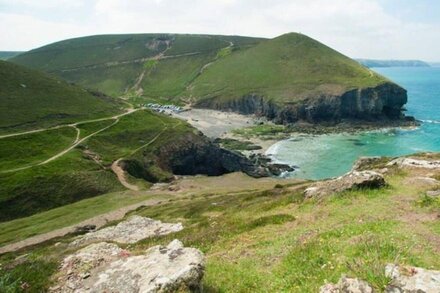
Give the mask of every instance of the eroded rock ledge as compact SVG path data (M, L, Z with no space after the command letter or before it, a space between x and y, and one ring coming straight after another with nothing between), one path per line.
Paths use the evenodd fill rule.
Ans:
M131 175L137 178L141 178L154 183L164 181L170 181L172 178L172 174L179 175L194 175L201 174L211 176L218 176L228 173L242 171L248 175L256 178L269 176L271 174L264 168L254 163L243 155L239 153L227 150L222 148L202 134L188 133L188 134L177 137L173 143L161 146L154 151L152 156L148 155L141 157L121 160L120 166ZM158 177L158 169L162 170L163 177Z
M440 292L440 271L428 270L422 268L407 266L402 266L391 264L387 264L385 268L385 275L391 280L390 282L383 292L390 293L436 293ZM320 293L371 293L376 292L366 281L355 278L348 278L344 276L335 284L326 284L320 288Z
M120 248L115 244L103 242L90 245L65 258L62 262L59 271L55 277L56 284L48 292L124 292L129 293L146 292L176 292L201 291L201 281L204 274L205 262L203 253L197 249L184 247L180 240L174 240L166 246L153 246L140 255L133 255L128 251Z
M407 91L396 84L388 82L374 87L350 90L338 95L329 94L329 95L322 94L311 98L307 98L287 104L278 104L266 98L256 94L250 94L237 99L223 99L215 98L199 101L195 107L237 112L243 114L255 114L260 116L264 116L277 123L284 124L294 123L300 121L306 121L311 123L328 122L338 123L342 120L347 119L371 121L384 120L404 120L403 107L407 102Z

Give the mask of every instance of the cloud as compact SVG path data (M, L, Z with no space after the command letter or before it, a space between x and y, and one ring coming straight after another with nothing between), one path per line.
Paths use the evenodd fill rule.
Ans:
M383 0L266 0L142 0L110 0L76 1L62 0L61 5L73 10L78 18L73 17L47 19L48 15L40 14L22 15L18 12L3 14L0 21L3 28L6 22L13 33L8 33L8 40L0 40L0 47L7 49L7 42L11 48L26 48L67 37L81 34L147 32L202 33L223 34L230 34L272 37L291 31L298 31L309 35L352 57L389 58L403 58L440 59L440 26L438 22L431 23L413 22L400 18L398 14L391 14L383 8ZM59 2L54 0L44 1L17 0L24 6L36 2L50 10ZM30 35L30 39L22 38L25 34ZM11 17L21 19L15 23ZM28 33L22 31L27 28ZM17 26L11 26L14 22Z

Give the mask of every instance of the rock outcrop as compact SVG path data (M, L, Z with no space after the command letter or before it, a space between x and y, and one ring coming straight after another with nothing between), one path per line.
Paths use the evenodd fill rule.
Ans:
M147 250L143 254L134 256L129 252L120 248L116 244L104 243L93 244L80 250L74 254L65 258L62 263L59 271L55 276L56 285L50 288L50 292L121 292L127 293L148 292L172 292L188 290L193 291L200 291L204 270L204 255L196 248L185 248L180 241L175 240L166 246L155 246Z
M321 287L319 292L322 293L372 293L374 292L372 287L366 282L362 280L355 278L348 278L344 276L337 282L339 283L335 284L327 284Z
M169 234L175 232L181 231L183 227L181 223L165 223L149 218L137 216L131 216L128 220L121 222L115 226L112 226L88 233L79 237L69 245L76 247L81 246L95 242L110 241L124 244L135 243L141 240L149 237Z
M194 137L192 134L187 136L181 137L175 143L162 147L157 153L159 160L158 164L162 169L167 170L177 175L193 175L202 174L212 176L222 175L228 173L241 171L253 177L266 177L270 174L263 168L255 164L241 154L221 148L216 144L203 136Z
M426 270L422 268L415 267L399 266L392 264L388 264L385 268L385 275L391 279L391 281L385 289L384 292L389 293L440 293L440 271ZM348 278L344 276L335 284L326 284L320 288L320 293L371 293L376 292L367 282L354 278Z
M385 269L386 275L392 279L390 285L387 287L386 292L393 293L410 293L414 292L421 293L440 293L440 271L426 270L422 268L415 267L411 267L397 266L393 264L388 264Z
M199 101L196 107L238 112L244 114L255 114L260 116L264 116L277 123L289 124L299 121L305 121L313 123L326 122L339 122L345 119L350 119L371 121L382 120L396 120L403 119L402 109L407 101L407 95L406 90L395 84L391 83L384 83L376 87L355 89L344 92L339 95L329 94L321 94L316 96L299 99L292 103L280 105L273 102L271 100L255 94L250 94L237 99L225 99L215 98Z
M322 181L314 184L308 188L304 192L305 198L321 198L335 193L361 188L379 188L385 186L386 184L384 177L379 173L372 171L353 171L338 178L326 181Z
M411 158L407 158L403 157L404 158L398 158L388 163L387 166L409 167L421 168L430 169L440 169L440 161L436 160L431 160L433 161L427 160L415 159Z

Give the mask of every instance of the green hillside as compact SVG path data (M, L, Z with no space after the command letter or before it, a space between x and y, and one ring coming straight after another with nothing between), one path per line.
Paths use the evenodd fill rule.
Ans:
M197 100L214 97L221 98L236 98L250 94L255 94L269 98L276 102L288 103L302 98L324 94L340 94L352 88L374 87L386 81L384 78L361 66L356 62L332 49L302 34L290 33L262 43L248 50L234 53L229 58L223 58L206 69L202 75L194 81L188 93Z
M214 60L220 50L233 44L235 50L255 45L263 39L233 36L156 34L131 34L129 35L103 35L86 37L62 41L39 48L13 58L13 62L60 76L70 82L74 82L87 88L101 91L113 96L128 95L142 88L144 97L174 97L181 93L194 78L204 65Z
M63 41L30 51L15 57L11 61L51 73L89 89L101 91L114 97L122 97L135 104L150 102L189 104L198 107L210 108L264 116L278 123L288 124L303 121L314 123L325 122L339 123L343 120L384 121L403 120L403 107L407 101L407 91L344 55L313 39L298 33L289 33L272 39L267 39L233 36L157 34L115 35L93 36Z
M62 123L67 123L82 120L109 116L117 113L122 112L123 104L115 99L96 94L93 94L83 89L52 77L51 76L4 61L0 61L0 132L7 132L16 131L23 129L50 126Z
M18 51L0 51L0 60L7 60L20 54L24 52Z
M176 142L179 137L196 136L193 128L186 123L176 119L144 110L125 115L116 120L111 118L106 120L79 124L76 128L69 126L38 132L3 138L0 138L0 156L5 158L0 169L0 222L29 215L87 198L110 192L124 189L110 168L111 163L118 159L123 158L141 161L145 158L152 162L156 159L154 152L163 146ZM143 171L153 180L168 180L172 174L167 170L163 170L154 163L150 169ZM49 162L46 161L74 144L77 133L77 128L79 138L84 140L64 154ZM144 180L132 178L133 183L146 188L150 183Z

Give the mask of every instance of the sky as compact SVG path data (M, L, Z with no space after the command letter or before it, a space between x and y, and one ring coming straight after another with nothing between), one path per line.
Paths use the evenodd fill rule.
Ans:
M353 58L398 59L419 59L427 61L440 61L440 1L436 0L0 0L0 50L28 50L61 40L76 37L98 34L125 33L194 33L240 35L254 36L271 38L289 32L300 32L314 38Z

